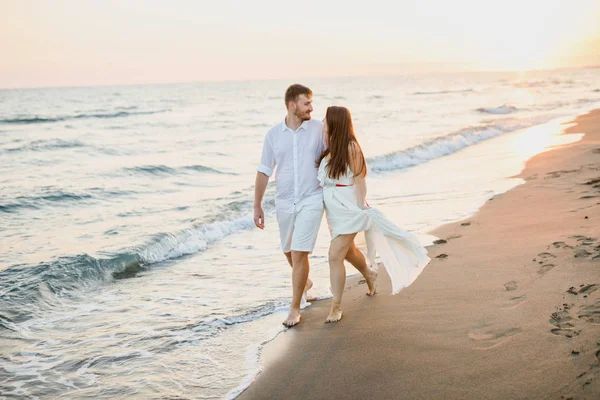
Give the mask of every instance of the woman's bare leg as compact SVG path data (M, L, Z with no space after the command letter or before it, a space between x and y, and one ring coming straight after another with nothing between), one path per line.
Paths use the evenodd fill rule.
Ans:
M351 245L346 255L346 260L352 264L364 277L368 287L367 296L373 296L376 292L375 281L377 277L377 270L373 268L369 267L363 254L355 245L354 241L352 241Z
M341 303L346 279L346 272L344 262L347 253L353 242L356 233L348 234L340 235L331 241L329 251L330 279L333 298L330 313L325 322L338 322L342 317Z

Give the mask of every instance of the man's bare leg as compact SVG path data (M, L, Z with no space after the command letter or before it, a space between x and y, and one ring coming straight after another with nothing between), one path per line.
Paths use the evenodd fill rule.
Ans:
M311 301L315 300L315 297L309 297L308 295L308 291L313 287L313 283L311 279L309 278L308 278L304 293L306 301ZM293 268L292 255L291 251L284 254L290 266L291 267Z
M377 270L369 267L364 256L362 252L358 249L353 241L350 246L346 255L345 259L359 271L363 276L368 286L368 290L367 295L372 296L376 294L375 281L377 277Z
M300 322L300 307L303 294L307 285L309 270L308 252L302 252L292 251L291 255L293 267L292 268L292 278L293 294L288 317L282 324L287 327L292 327Z
M291 251L283 254L285 255L288 262L291 268L292 267L293 269L292 255Z

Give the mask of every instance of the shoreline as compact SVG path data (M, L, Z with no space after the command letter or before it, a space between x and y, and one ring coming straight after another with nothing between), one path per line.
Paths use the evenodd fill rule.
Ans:
M525 183L492 198L467 220L447 224L428 232L447 242L428 247L432 261L415 283L396 296L389 296L389 282L382 268L378 285L379 297L365 298L359 276L348 279L344 300L344 319L336 324L322 324L330 305L328 300L316 302L304 312L302 324L269 342L261 351L262 372L238 398L321 398L348 395L384 398L403 393L410 398L530 398L566 395L573 392L577 395L600 394L600 389L596 343L600 337L596 313L600 313L597 289L600 285L596 268L600 265L600 232L597 221L600 189L581 181L593 181L600 173L600 109L575 118L575 125L564 130L564 134L586 133L582 140L541 153L528 160L519 176ZM498 382L499 372L507 377ZM537 367L531 369L531 359Z

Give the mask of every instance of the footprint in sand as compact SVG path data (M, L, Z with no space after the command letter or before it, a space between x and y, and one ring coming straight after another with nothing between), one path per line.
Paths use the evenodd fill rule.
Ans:
M571 338L579 335L579 332L571 329L566 329L554 328L556 329L551 329L551 333L556 334L554 335L564 336L568 338Z
M593 253L591 253L585 249L577 249L576 251L575 249L574 256L576 258L585 258L591 255Z
M469 338L477 343L474 349L479 350L487 350L501 345L507 342L520 333L522 329L516 328L512 328L504 330L489 330L484 327L473 329L468 335Z
M539 253L538 256L541 259L556 258L556 256L552 254L547 252L542 252L544 253Z
M582 307L578 314L578 318L586 321L594 325L600 325L600 301L598 301L591 305Z
M564 310L566 311L561 311L555 312L551 314L551 318L549 322L558 328L563 329L570 329L575 326L571 323L572 319L568 311Z
M588 297L600 289L600 284L581 284L578 289L572 286L566 292L576 296L571 299L576 302L571 304L563 304L563 308L559 311L552 313L549 322L556 327L551 329L551 333L569 338L579 335L581 330L575 330L577 324L579 326L578 321L583 321L595 325L600 325L600 300L596 300L593 304L585 304L590 300ZM576 303L580 304L583 302L577 314L577 319L573 319L569 310L574 309Z
M579 235L575 235L570 237L577 240L577 244L574 253L574 258L586 258L591 255L593 255L592 251L600 251L600 246L595 238ZM596 259L599 254L597 254L592 257L592 259Z
M593 185L600 184L600 178L597 178L593 179L589 181L584 183L586 185Z
M596 242L596 238L580 235L574 235L569 238L575 239L578 241L577 246L588 246L592 245Z
M586 236L580 235L573 235L571 236L570 237L570 238L578 240L582 240L591 239L591 238Z
M572 246L569 245L562 241L556 241L558 242L553 242L552 245L555 248L565 248L572 249Z
M600 289L600 284L591 284L582 286L579 292L581 294L588 294L588 295L594 292L599 289Z
M577 169L571 170L564 170L549 172L546 174L550 176L545 177L547 178L557 178L561 176L563 174L565 174L577 172L581 170L581 168Z
M578 295L578 293L577 289L573 286L569 288L566 292L573 295Z
M502 306L503 309L511 309L515 308L524 303L526 299L526 295L520 295L522 296L511 297L507 302L507 303Z
M513 280L514 281L510 281L504 284L506 291L513 291L517 289L518 287L517 282Z
M593 205L588 205L581 207L570 210L568 211L573 213L585 210L591 208L595 207L595 205L591 204ZM566 246L569 247L571 246Z
M545 275L548 272L556 266L553 264L544 264L546 265L542 265L542 267L538 270L538 274L541 276Z

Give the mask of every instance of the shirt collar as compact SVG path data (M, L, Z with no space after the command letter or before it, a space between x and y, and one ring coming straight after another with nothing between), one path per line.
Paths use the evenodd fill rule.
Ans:
M287 126L285 118L284 119L282 122L282 128L281 130L282 132L288 129L293 132L294 132L292 129ZM302 128L305 130L307 130L308 120L304 120L298 129Z

